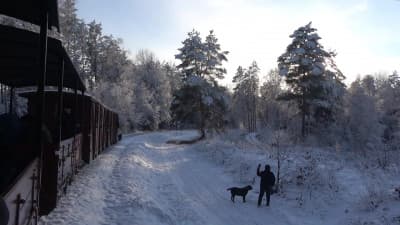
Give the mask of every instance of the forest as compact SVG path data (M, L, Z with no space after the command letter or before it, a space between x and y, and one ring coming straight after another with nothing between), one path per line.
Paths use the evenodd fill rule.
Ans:
M163 129L181 129L194 128L199 130L203 137L209 132L222 132L227 129L239 128L251 132L266 130L273 133L284 134L291 143L309 143L325 146L334 146L358 152L365 155L369 152L379 155L379 163L385 166L390 154L399 150L400 134L400 75L395 71L388 74L380 73L359 75L357 79L347 85L344 82L345 76L335 62L336 51L325 50L319 42L321 38L311 22L288 34L292 41L277 59L276 67L263 74L255 60L249 65L238 65L232 80L233 90L223 86L219 81L227 75L223 63L229 60L229 50L222 50L224 44L218 42L217 32L212 30L204 37L194 29L187 34L187 38L177 45L176 62L161 62L154 53L144 48L133 54L122 47L123 40L112 35L103 33L101 23L96 21L88 21L78 18L75 0L62 0L59 4L60 24L63 43L91 94L118 112L120 116L121 130L126 133L136 131L153 131ZM6 101L10 97L6 86L1 86L1 111L8 111ZM16 105L16 111L23 111L24 107ZM3 23L13 23L3 18Z
M355 225L400 224L400 217L398 213L400 194L399 172L400 148L400 74L392 68L386 68L388 72L361 74L351 81L337 63L337 56L342 53L322 45L324 37L312 21L300 21L296 29L285 35L291 39L276 57L272 68L260 68L260 61L235 65L236 70L227 72L226 65L230 58L230 51L219 38L219 30L211 27L207 33L201 33L195 28L188 30L184 39L175 43L176 53L171 61L160 60L156 53L145 48L132 52L125 47L124 40L104 31L101 21L86 21L78 16L77 0L58 0L60 32L50 32L50 36L58 36L87 88L85 92L118 114L120 141L106 149L101 156L85 168L79 168L79 173L66 196L61 199L53 213L40 218L42 224L106 224L178 224L259 224L267 220L275 220L277 224L344 224ZM267 212L256 209L257 189L259 171L261 164L275 173L276 179L271 186L272 202ZM27 112L27 100L19 96L10 87L0 84L0 113L14 112L20 117ZM230 200L226 190L230 185L247 186L254 185L247 202L240 205ZM39 28L0 15L0 24L32 30ZM329 43L334 49L336 43ZM236 43L244 46L249 43ZM242 217L242 210L247 216Z

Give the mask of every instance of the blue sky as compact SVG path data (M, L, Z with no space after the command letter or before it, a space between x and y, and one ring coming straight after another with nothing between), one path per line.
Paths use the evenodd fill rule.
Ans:
M203 37L212 29L218 37L223 50L229 50L228 61L225 65L228 70L228 74L225 83L229 83L237 67L241 65L246 67L254 60L258 61L263 76L268 70L277 66L276 60L285 50L290 41L289 35L297 28L311 21L322 38L321 42L326 49L334 49L337 53L336 62L347 78L347 82L354 80L357 75L371 74L379 72L390 72L394 70L400 70L400 0L394 0L307 0L303 1L271 0L151 0L77 0L78 16L88 22L92 20L102 23L104 33L111 34L124 40L124 47L129 50L132 56L140 49L148 49L154 52L161 60L172 61L187 33L193 29L200 31Z

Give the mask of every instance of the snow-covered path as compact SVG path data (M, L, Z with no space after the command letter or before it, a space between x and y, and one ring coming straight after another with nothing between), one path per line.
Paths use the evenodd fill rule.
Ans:
M67 197L62 198L57 208L48 216L41 219L41 224L114 224L127 225L138 224L142 225L151 224L268 224L298 224L295 211L285 212L277 201L272 196L272 207L265 207L257 208L256 204L258 187L253 186L253 190L248 194L246 203L242 203L239 197L234 205L230 200L230 196L226 188L236 186L232 179L224 173L222 168L208 161L198 152L192 149L187 145L178 145L165 144L166 141L177 136L176 132L159 132L127 137L103 154L93 163L86 167L81 171L68 191ZM188 135L196 135L194 132Z

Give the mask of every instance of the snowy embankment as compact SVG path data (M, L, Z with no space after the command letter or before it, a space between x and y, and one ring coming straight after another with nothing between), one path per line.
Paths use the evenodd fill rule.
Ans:
M385 170L378 167L376 162L371 162L355 153L333 148L325 148L292 146L281 150L284 158L281 163L281 169L282 189L280 195L274 195L272 199L273 203L280 203L284 210L289 212L290 217L298 218L294 224L364 224L373 225L386 224L400 224L400 200L394 189L400 186L400 164L395 162ZM222 166L227 173L233 178L235 182L244 184L255 181L258 188L258 180L255 175L256 168L259 163L271 165L275 174L277 169L276 150L258 139L269 139L254 133L247 134L239 131L230 131L230 132L198 144L195 147L211 160ZM268 143L271 140L264 140Z
M398 185L398 172L391 172L361 168L358 164L343 153L318 149L292 149L282 166L284 184L282 194L272 196L271 207L256 208L258 180L255 176L255 170L258 163L269 163L276 170L275 160L269 149L259 141L256 134L245 135L239 132L232 132L191 145L180 145L166 144L167 140L197 137L197 132L189 131L172 131L142 134L138 136L125 136L122 141L112 147L91 164L83 168L70 187L66 196L62 198L57 207L50 215L41 218L41 224L130 224L228 224L275 224L279 225L302 224L365 224L400 224L400 201L389 191L393 185ZM254 189L248 194L246 203L242 203L239 197L234 205L226 188L233 186L242 186L252 184Z

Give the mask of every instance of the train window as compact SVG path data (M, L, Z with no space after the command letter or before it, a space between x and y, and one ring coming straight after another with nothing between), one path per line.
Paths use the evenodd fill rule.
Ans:
M27 101L25 98L21 98L16 92L9 87L4 85L0 84L0 114L15 113L19 118L27 113Z

